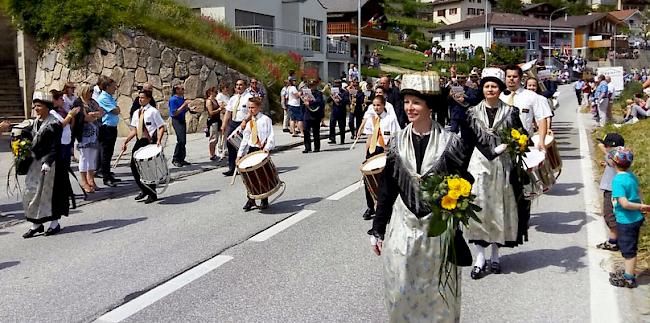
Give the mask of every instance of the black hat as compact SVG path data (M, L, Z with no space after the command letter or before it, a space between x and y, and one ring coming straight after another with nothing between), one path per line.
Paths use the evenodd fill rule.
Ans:
M597 140L605 145L605 146L610 147L615 147L624 146L625 144L624 138L619 134L617 133L609 133L605 135L603 139L599 139Z

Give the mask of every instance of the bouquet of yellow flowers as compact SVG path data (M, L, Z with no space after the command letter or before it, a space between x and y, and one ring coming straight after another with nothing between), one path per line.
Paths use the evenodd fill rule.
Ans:
M11 146L14 157L14 165L16 169L16 173L19 175L26 175L33 158L31 155L31 148L32 144L31 140L27 139L21 139L13 138L11 142Z
M469 181L457 175L442 176L436 175L426 178L422 183L423 200L428 202L432 213L428 230L428 237L440 237L441 263L438 271L440 291L447 285L452 273L457 271L457 267L452 265L458 262L456 241L463 240L462 236L456 237L456 234L461 234L458 230L460 223L468 227L470 219L481 223L476 213L481 211L481 207L475 204L476 195L471 194L472 185ZM458 285L456 280L456 286L451 288L453 294L457 296Z
M516 129L512 128L510 129L504 129L501 133L500 137L502 142L507 145L506 151L511 159L520 182L525 183L528 181L524 165L524 157L526 153L530 151L529 146L529 139L527 135L523 133L523 129Z

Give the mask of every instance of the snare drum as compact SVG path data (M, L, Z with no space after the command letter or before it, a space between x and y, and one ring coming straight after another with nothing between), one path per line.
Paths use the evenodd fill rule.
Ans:
M551 168L556 171L561 170L562 166L562 163L554 136L552 132L549 132L545 137L546 157ZM532 136L531 140L536 147L538 145L540 138L539 133Z
M276 169L268 153L261 151L256 151L241 158L237 166L238 170L242 177L243 182L248 192L249 198L256 199L262 199L267 198L276 192L282 186Z
M362 172L365 184L373 199L376 204L379 191L380 177L383 170L386 164L386 153L382 153L375 156L371 157L364 161L360 167L360 171Z
M243 139L243 131L240 131L236 130L227 138L227 142L232 145L235 149L239 149L240 146Z
M137 150L133 155L137 170L140 175L142 183L147 185L163 183L167 181L169 176L169 171L166 159L163 154L162 148L155 144L148 145Z
M524 185L524 197L529 200L533 199L548 191L555 182L555 178L553 174L553 171L546 159L545 153L533 147L530 147L530 152L527 152L524 158L524 166L530 179L530 183Z

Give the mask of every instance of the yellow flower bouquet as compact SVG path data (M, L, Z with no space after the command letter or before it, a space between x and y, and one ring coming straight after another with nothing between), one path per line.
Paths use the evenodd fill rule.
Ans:
M19 175L24 175L26 174L33 159L31 155L31 150L32 144L31 140L25 138L25 139L12 138L11 143L12 152L14 156L14 165L16 169L16 173Z
M529 146L529 139L522 129L516 129L513 128L509 129L505 129L500 133L501 142L507 145L506 151L510 157L515 171L518 178L521 183L528 183L528 178L524 164L524 157L526 153L530 151Z

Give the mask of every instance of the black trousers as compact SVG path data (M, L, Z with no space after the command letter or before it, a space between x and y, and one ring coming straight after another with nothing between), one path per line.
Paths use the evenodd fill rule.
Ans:
M363 114L356 113L350 112L349 115L349 120L348 125L350 129L350 131L353 137L356 136L358 130L362 122L363 118Z
M237 154L239 147L235 147L228 142L227 141L228 157L229 167L229 171L233 171L235 170ZM229 137L231 133L241 125L241 122L237 122L230 120L228 126L226 137L227 138Z
M185 161L186 155L186 125L185 120L179 120L175 118L172 118L172 125L174 129L177 138L177 142L175 148L172 160L176 162L181 162Z
M330 128L329 133L329 140L333 142L335 142L336 133L336 129L337 123L339 129L341 142L339 143L343 144L345 141L345 124L346 118L345 114L338 116L334 114L331 114L329 128Z
M313 135L314 145L314 151L320 151L320 120L304 120L304 145L306 151L311 151L312 134Z
M156 142L154 137L151 142L150 140L145 138L137 139L132 151L132 154L130 166L132 174L137 185L142 193L153 198L157 198L156 189L156 184L147 185L143 184L140 179L141 178L137 168L133 154L139 149L148 145L152 142Z
M575 89L576 97L577 97L578 105L582 105L582 95L583 97L582 92L583 94L582 90Z
M375 203L369 190L367 183L364 180L364 185L366 201L368 209L373 213L375 212ZM366 154L366 159L367 159L380 154L384 152L384 149L381 147L376 147L376 148L375 152L371 154L367 149Z
M258 151L262 150L261 149L257 147L249 147L248 152L248 153L252 153ZM268 198L261 199L263 203L268 204ZM253 201L255 200L249 197L248 198L249 201Z
M117 138L117 127L113 127L105 125L102 125L99 130L101 162L100 166L104 181L108 181L111 177L110 172L111 162L114 150L115 143Z

